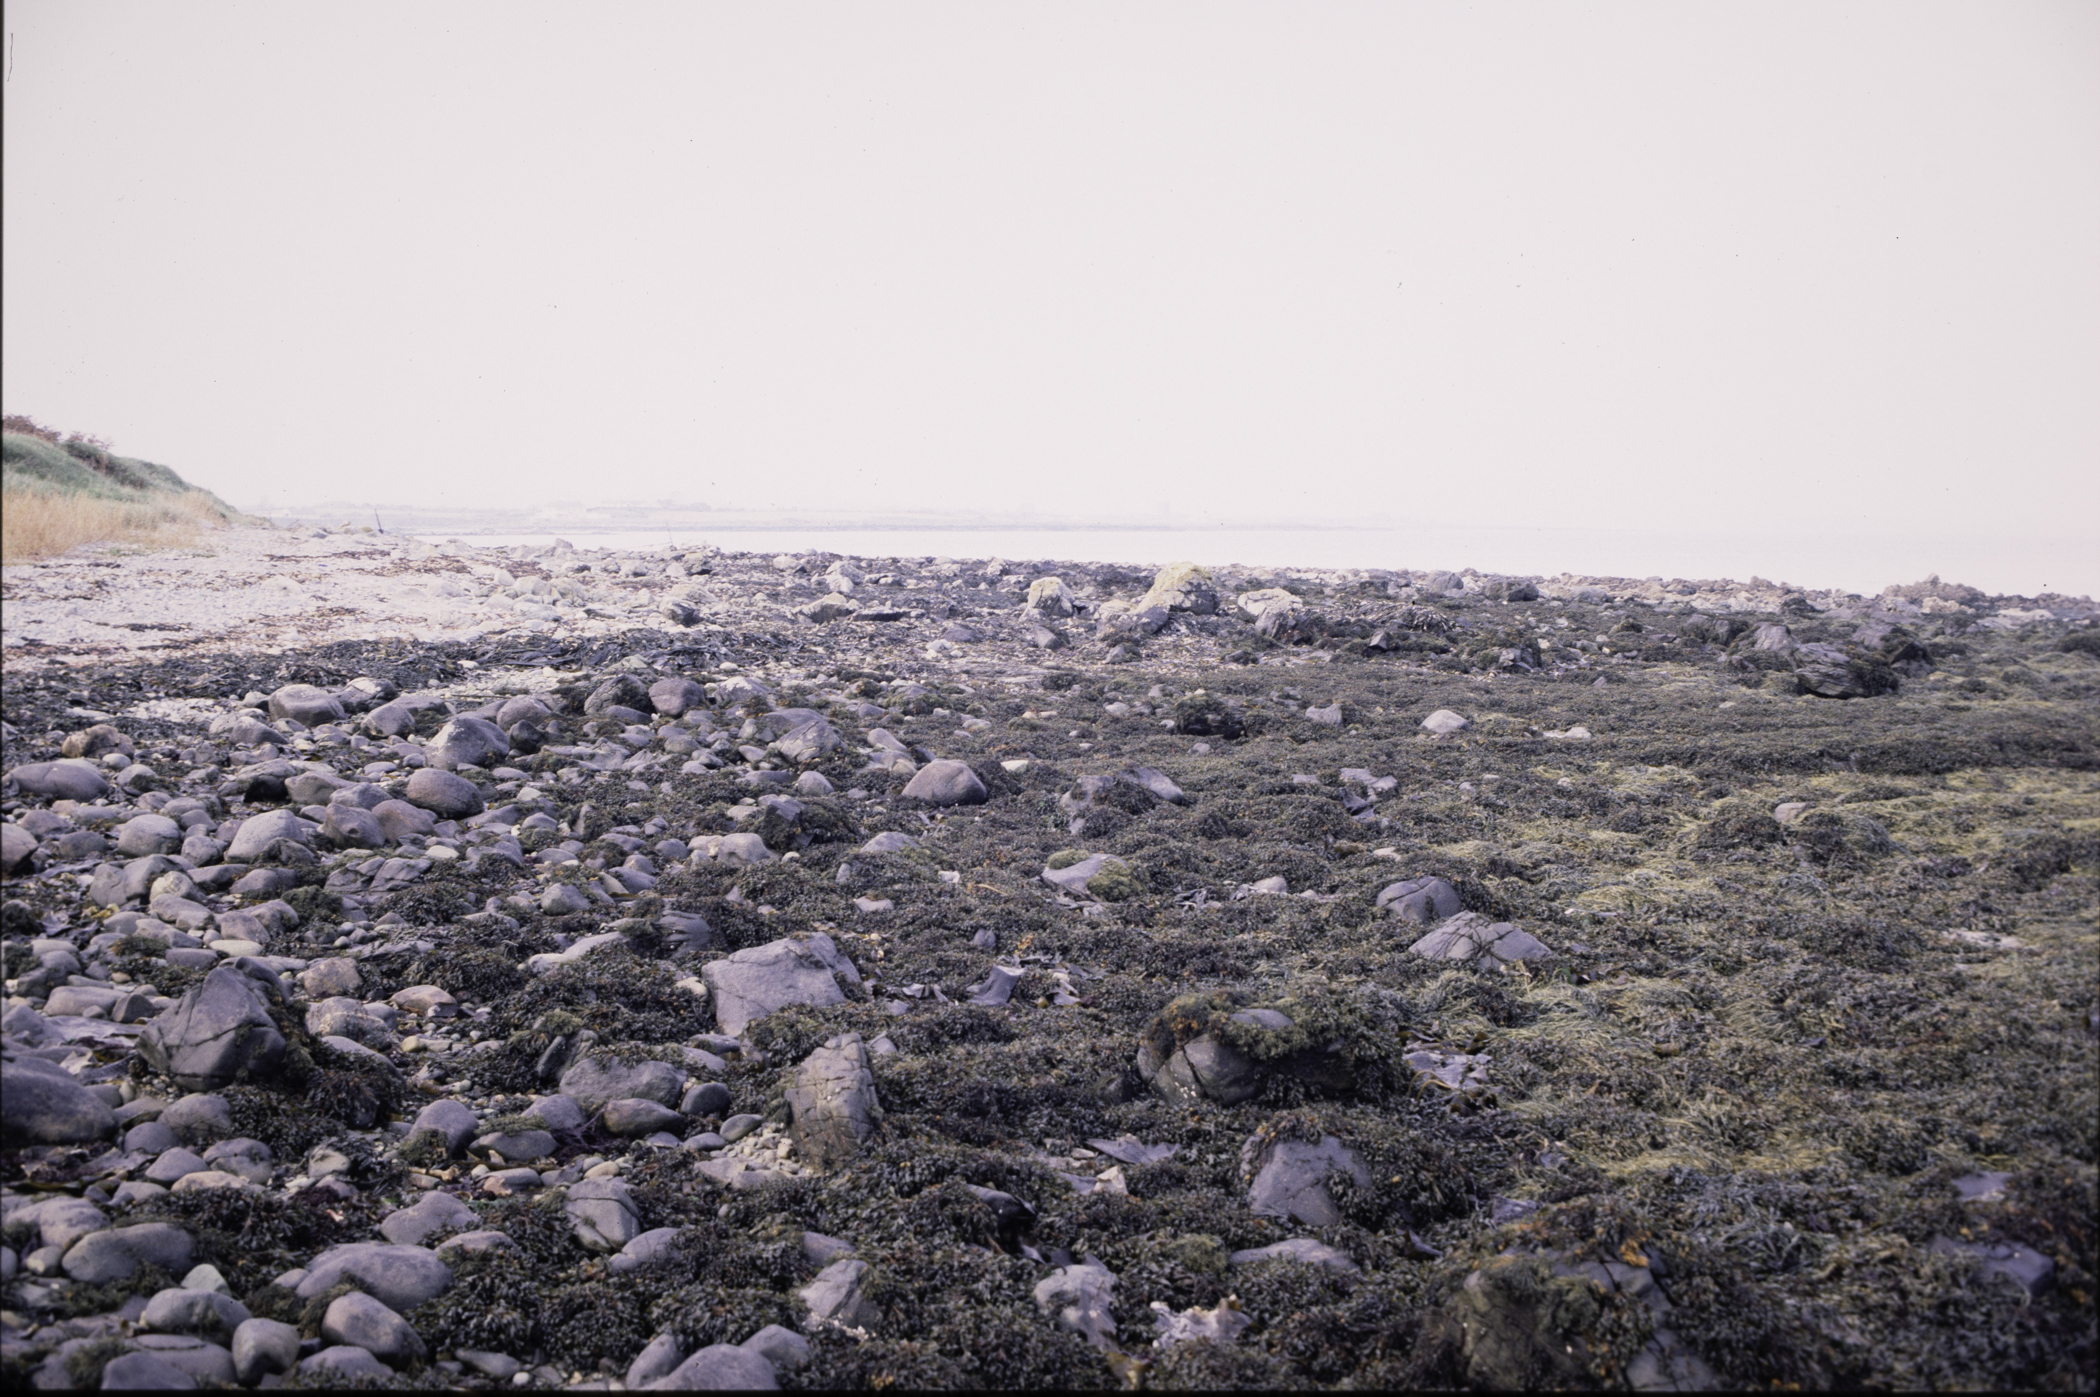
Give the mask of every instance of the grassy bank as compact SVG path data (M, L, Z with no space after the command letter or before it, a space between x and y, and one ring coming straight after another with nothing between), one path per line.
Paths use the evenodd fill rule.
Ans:
M155 463L114 455L104 445L77 437L64 440L24 419L9 419L9 430L0 435L0 562L14 564L59 554L86 543L128 541L167 546L190 541L200 529L224 526L242 516L213 494L189 485L175 471Z

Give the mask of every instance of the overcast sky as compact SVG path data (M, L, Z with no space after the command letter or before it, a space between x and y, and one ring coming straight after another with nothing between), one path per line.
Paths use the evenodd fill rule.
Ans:
M2097 537L2100 475L2100 5L2077 3L1260 4L132 3L20 0L6 6L4 399L7 411L106 436L245 505L339 498L511 503L578 498L1034 509L1079 518L1414 520L1657 532Z

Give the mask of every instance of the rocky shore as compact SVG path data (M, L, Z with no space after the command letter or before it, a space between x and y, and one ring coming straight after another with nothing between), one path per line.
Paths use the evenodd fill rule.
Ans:
M187 553L61 558L5 574L2 1360L10 1387L1503 1387L1978 1386L2089 1390L2095 1381L2095 1164L2100 1128L2100 610L2087 599L1994 597L1933 579L1869 597L1719 581L1230 568L438 545L365 532L251 530Z

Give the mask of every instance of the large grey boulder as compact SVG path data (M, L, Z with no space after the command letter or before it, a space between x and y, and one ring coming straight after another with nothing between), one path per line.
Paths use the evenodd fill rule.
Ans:
M403 796L410 805L426 810L441 819L457 819L479 813L484 809L484 800L478 788L471 782L452 772L426 766L415 771L408 780ZM384 825L384 815L376 809L374 815L379 815Z
M1390 910L1401 920L1419 925L1432 925L1461 912L1462 905L1455 887L1442 877L1425 876L1404 880L1387 885L1377 894L1376 905L1380 910Z
M137 1321L140 1328L148 1331L174 1333L215 1333L230 1337L239 1325L251 1317L247 1307L228 1295L210 1291L173 1287L156 1292Z
M431 1251L415 1246L360 1242L331 1247L309 1262L308 1275L296 1288L299 1299L310 1299L347 1280L354 1281L367 1293L398 1313L407 1312L450 1289L453 1277L451 1269Z
M311 727L322 723L339 721L346 716L341 704L333 693L313 685L291 684L282 687L269 696L268 710L271 717L282 719L288 718Z
M277 1070L287 1045L260 999L256 982L237 970L221 966L211 971L202 983L187 991L180 1002L151 1021L139 1038L138 1049L147 1062L192 1092L207 1091L230 1084L243 1074L264 1075Z
M148 813L133 817L118 826L115 848L118 853L131 857L176 853L181 848L184 837L183 829L176 821L158 813Z
M1206 1098L1230 1107L1259 1094L1265 1078L1260 1064L1214 1033L1205 1033L1177 1047L1163 1062L1154 1055L1150 1044L1141 1044L1137 1069L1159 1095L1184 1103Z
M195 1245L186 1231L168 1223L144 1223L87 1234L72 1244L63 1255L60 1266L68 1278L83 1284L100 1285L131 1277L142 1264L149 1264L176 1276L189 1270Z
M982 781L966 763L938 758L919 770L907 784L903 793L906 797L925 801L936 806L949 806L986 803L988 792Z
M649 1390L778 1390L778 1383L773 1364L761 1355L737 1345L715 1344L700 1348L668 1374L646 1384Z
M1263 1143L1259 1136L1250 1139L1244 1162L1255 1170L1247 1198L1250 1209L1258 1214L1294 1218L1315 1228L1336 1225L1342 1217L1325 1185L1329 1173L1347 1174L1360 1189L1370 1187L1370 1173L1358 1155L1330 1134L1315 1144L1290 1139Z
M271 844L280 837L301 844L309 844L319 827L288 809L276 809L243 820L223 856L227 862L252 862L262 857Z
M387 1241L398 1245L419 1246L437 1233L472 1229L477 1224L479 1216L459 1199L440 1190L432 1190L411 1206L395 1210L382 1220L378 1230Z
M456 1099L447 1097L432 1102L421 1109L413 1122L412 1131L435 1130L444 1137L450 1154L457 1157L478 1132L480 1121L472 1109Z
M612 1059L591 1057L569 1066L560 1079L560 1093L569 1097L587 1114L599 1111L612 1101L635 1097L674 1109L682 1096L683 1073L664 1062L649 1060L630 1063Z
M116 1131L114 1111L58 1065L38 1058L23 1058L0 1061L0 1136L9 1148L37 1145L79 1144L106 1138Z
M170 1362L166 1356L145 1350L131 1350L110 1359L103 1367L99 1387L102 1391L173 1391L194 1390L198 1384L190 1373Z
M297 1365L300 1347L300 1334L295 1326L274 1320L251 1318L240 1325L234 1332L231 1349L238 1381L253 1386L266 1374L288 1372Z
M38 847L38 839L22 826L11 823L0 824L0 874L11 876L28 868Z
M6 1215L9 1227L32 1226L37 1229L37 1239L42 1245L59 1247L62 1252L81 1237L105 1227L108 1218L101 1209L85 1199L61 1195L15 1209Z
M410 835L428 835L434 832L437 817L429 811L405 800L389 798L372 807L371 812L388 842L397 842ZM438 773L452 780L464 780L448 773Z
M582 1181L570 1188L564 1203L564 1211L571 1220L578 1240L589 1250L603 1254L618 1252L642 1232L630 1188L623 1179L609 1178Z
M667 677L657 681L648 688L648 699L655 711L666 716L677 717L692 709L706 706L705 689L695 681L674 677Z
M1467 961L1480 958L1492 965L1550 957L1552 952L1528 933L1509 923L1493 923L1479 913L1464 912L1454 916L1408 947L1411 954L1434 960Z
M511 744L503 729L486 719L470 715L461 715L451 719L437 732L426 747L426 759L430 767L449 771L461 765L491 767L510 754Z
M442 699L431 696L401 696L365 713L362 721L367 730L376 735L390 737L404 737L414 733L419 716L428 713L449 713L449 705Z
M10 770L5 779L23 791L55 799L96 800L109 793L111 788L94 763L83 759L63 759L58 761L29 763Z
M351 804L330 804L320 830L322 837L338 847L381 848L387 843L386 834L378 819L370 810Z
M337 792L348 788L354 784L329 770L306 770L285 781L287 793L293 803L300 806L329 803Z
M312 1003L307 1009L304 1022L307 1032L318 1038L341 1036L368 1047L384 1051L392 1046L393 1034L385 1021L368 1011L362 1003L350 997L334 997Z
M739 1035L750 1022L794 1003L820 1007L845 1001L834 974L857 984L861 977L827 934L817 933L804 938L788 938L733 953L702 968L702 977L711 995L720 1032Z
M866 1046L858 1033L849 1033L828 1041L799 1064L785 1098L791 1113L791 1135L801 1156L820 1168L829 1168L848 1159L876 1133L881 1112Z
M353 1292L341 1296L330 1303L323 1317L321 1327L322 1337L331 1343L353 1345L364 1349L391 1366L400 1367L423 1358L427 1351L417 1333L399 1314L370 1295Z

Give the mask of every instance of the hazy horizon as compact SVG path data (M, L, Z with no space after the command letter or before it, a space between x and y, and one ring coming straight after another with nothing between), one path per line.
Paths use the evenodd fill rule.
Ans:
M1768 540L1776 557L1835 547L1953 576L1965 546L2008 592L2100 590L2100 11L2071 3L1739 4L1476 10L1444 5L1146 6L321 5L15 0L8 13L0 391L6 410L107 438L248 508L338 498L473 511L613 500L785 511L1021 515L1097 528L1147 521L1565 534L1594 544L1596 573L1638 576L1697 538Z

